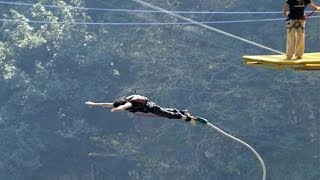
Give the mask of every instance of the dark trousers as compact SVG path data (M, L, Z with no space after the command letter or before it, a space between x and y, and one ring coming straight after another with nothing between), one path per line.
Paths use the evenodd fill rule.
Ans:
M147 102L147 106L146 104L149 113L152 113L159 116L165 117L171 119L180 119L182 118L181 114L181 111L178 110L174 108L163 108L152 102Z

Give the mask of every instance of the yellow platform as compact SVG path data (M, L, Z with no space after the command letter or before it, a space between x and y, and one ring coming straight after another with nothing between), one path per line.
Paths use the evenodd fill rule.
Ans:
M243 56L243 57L245 64L254 66L263 67L267 67L281 69L305 70L320 70L320 52L318 53L306 53L303 55L303 59L296 60L298 59L287 60L285 59L285 55L261 55L247 56Z

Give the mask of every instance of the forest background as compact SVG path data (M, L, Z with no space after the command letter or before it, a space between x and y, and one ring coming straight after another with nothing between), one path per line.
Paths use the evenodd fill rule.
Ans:
M274 180L320 180L320 132L319 113L320 101L319 92L320 74L316 71L309 72L248 67L243 64L242 55L270 54L274 53L194 25L177 24L157 25L122 25L88 24L82 22L117 23L178 23L182 21L162 13L122 12L89 10L75 7L121 9L149 9L133 1L103 0L37 1L26 0L22 2L36 5L17 5L0 3L1 18L0 55L0 180L54 180L151 179L251 180L261 179L261 167L251 152L242 146L206 127L199 125L194 127L181 121L159 118L141 117L126 113L113 113L101 108L89 108L83 103L89 100L103 102L138 92L162 106L188 109L193 114L208 118L210 122L251 144L261 155L267 166L267 178ZM258 7L256 0L241 1L237 0L165 0L161 1L149 0L147 2L171 11L281 12L284 2L276 0L260 1ZM285 50L286 27L284 19L276 21L208 24L216 28L281 51ZM282 14L218 14L181 14L186 17L202 22L282 18ZM316 13L307 21L306 34L306 52L318 52L320 47L319 43L320 23Z

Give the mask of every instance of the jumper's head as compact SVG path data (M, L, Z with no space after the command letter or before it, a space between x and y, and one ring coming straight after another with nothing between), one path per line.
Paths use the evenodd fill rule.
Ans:
M121 106L119 105L124 105L126 102L125 98L121 98L119 99L114 102L113 103L113 107L115 108Z

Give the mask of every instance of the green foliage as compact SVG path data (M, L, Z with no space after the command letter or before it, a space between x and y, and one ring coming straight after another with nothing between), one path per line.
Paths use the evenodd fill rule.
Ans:
M5 18L19 20L15 22L5 22L1 24L0 55L0 179L61 179L65 180L100 179L230 179L260 179L261 170L258 162L248 150L223 137L209 129L199 125L194 128L179 121L113 114L101 109L87 109L83 102L90 100L97 101L111 101L119 96L129 95L136 90L162 106L190 109L192 114L202 116L223 129L251 144L261 155L267 165L268 179L319 179L319 119L319 72L298 72L269 70L246 67L242 64L241 55L246 54L259 54L270 53L197 26L177 25L155 26L123 26L77 25L72 22L180 22L164 14L156 13L152 14L87 11L71 7L76 6L135 9L143 9L140 5L133 2L105 1L86 1L76 0L66 1L56 0L38 2L33 7L12 6L0 9ZM252 5L256 1L195 1L170 0L162 2L154 1L149 2L169 10L212 11L269 11L282 8L282 2L274 1L265 1L258 7ZM284 48L285 29L282 22L267 22L262 24L221 24L214 27L280 50ZM307 35L308 51L315 51L319 39L314 24L308 22L310 26ZM186 15L190 18L201 21L240 19L231 15ZM53 4L60 8L46 7L42 4ZM257 17L247 14L244 18L252 19ZM29 20L44 22L40 23L26 22Z

